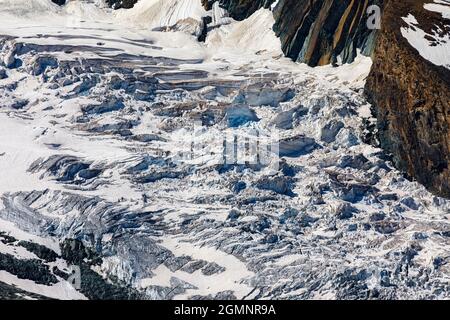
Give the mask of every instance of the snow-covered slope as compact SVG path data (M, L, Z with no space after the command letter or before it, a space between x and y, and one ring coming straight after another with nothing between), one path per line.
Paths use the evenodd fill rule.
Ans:
M56 13L59 11L59 7L51 1L45 0L34 0L30 1L24 0L1 0L0 3L2 7L2 14L10 14L17 17L24 16L35 16L44 12L47 14Z
M274 22L273 16L271 10L261 9L256 12L246 20L225 25L219 28L214 29L208 34L207 43L208 47L212 50L221 50L239 52L249 52L268 51L274 54L282 54L280 43L279 39L275 35L272 29Z
M443 66L450 69L450 34L447 29L450 27L448 24L444 26L434 25L430 31L424 31L420 24L412 14L407 15L409 16L402 18L407 24L409 26L401 29L402 34L414 48L418 50L421 56L439 66ZM428 3L424 5L424 9L441 14L443 18L450 20L450 1L436 0L432 3Z
M327 66L315 69L282 57L279 42L269 27L273 21L269 11L262 9L243 22L227 21L211 30L203 44L189 32L150 31L156 26L171 26L190 18L200 22L203 12L197 1L140 1L132 10L114 12L90 2L73 1L60 8L44 0L27 0L28 12L14 1L0 1L5 9L0 12L0 53L4 78L0 80L0 231L0 288L11 298L48 296L64 299L92 298L215 299L422 298L448 298L449 264L449 201L431 195L420 184L406 180L391 164L384 153L367 142L375 142L373 115L361 91L372 60L359 56L354 64L338 69ZM277 147L279 158L251 160L246 146L256 133ZM5 266L1 261L10 261L42 270L37 279ZM81 287L72 290L65 278L70 268L80 267ZM34 242L60 264L32 254L37 249L19 240ZM224 150L236 149L236 154L224 163ZM93 292L92 283L103 288Z
M132 9L126 10L121 10L117 11L117 16L124 19L128 22L153 26L170 26L175 24L179 21L187 18L191 18L199 20L204 16L206 12L200 2L195 0L170 0L166 1L158 0L147 0L145 1L139 1Z
M195 30L196 35L200 34L203 26L202 17L207 14L200 1L194 0L147 0L145 1L139 1L133 8L128 10L124 9L116 11L117 20L125 22L128 25L136 25L151 29L158 28L165 28L173 26L179 23L190 24Z

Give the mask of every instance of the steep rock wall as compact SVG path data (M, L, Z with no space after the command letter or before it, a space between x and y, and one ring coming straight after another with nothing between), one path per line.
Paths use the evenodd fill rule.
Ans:
M386 5L383 17L382 28L375 50L373 67L368 78L365 91L371 100L377 112L380 140L383 148L392 153L396 165L430 189L441 196L450 197L450 70L440 66L435 65L422 57L418 51L412 47L402 35L400 29L406 25L402 17L407 17L410 13L416 18L419 26L432 34L432 28L438 28L444 33L450 34L450 20L443 19L440 13L424 10L423 4L430 1L416 0L403 0L402 2L390 1Z
M309 1L287 0L280 0L274 11L275 21L274 30L281 40L283 49L287 56L298 62L303 62L313 66L334 63L339 60L343 63L352 62L356 56L358 48L365 54L370 55L373 49L377 30L367 28L367 8L374 4L382 5L381 1L367 0L313 0Z
M296 61L306 63L313 66L335 63L339 61L343 63L352 62L357 54L357 49L361 49L363 54L370 55L374 47L377 30L367 29L367 8L372 4L382 5L382 0L279 0L274 9L274 15L276 22L273 29L282 41L282 48L286 55ZM272 0L220 0L221 5L228 10L233 18L241 20L246 18L262 7L269 8L276 2ZM209 8L214 1L210 0L202 0L205 7Z
M247 18L251 15L257 10L261 8L269 8L276 0L218 0L221 6L227 10L236 20L242 20ZM214 2L217 0L201 0L203 5L209 10Z

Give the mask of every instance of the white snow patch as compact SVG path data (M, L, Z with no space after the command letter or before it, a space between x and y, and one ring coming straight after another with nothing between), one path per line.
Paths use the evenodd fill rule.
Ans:
M74 289L74 287L65 281L59 282L51 286L37 284L33 281L25 279L21 279L14 275L0 269L0 281L6 283L6 284L15 286L20 289L28 292L37 294L45 296L51 298L61 300L87 300L87 298L82 294Z
M215 262L226 269L224 272L208 276L202 274L200 270L190 274L180 270L172 272L163 265L154 270L156 277L145 279L141 281L141 286L145 287L151 285L169 286L171 277L174 277L187 282L197 287L198 289L187 290L184 294L176 296L176 299L186 299L192 295L213 295L222 291L228 290L232 290L239 300L244 297L253 289L243 282L255 274L249 271L244 263L237 258L211 247L200 247L173 237L168 237L160 244L179 256L188 255L195 259L201 259L211 262Z
M51 249L57 253L57 254L61 254L59 244L56 240L49 238L42 237L28 233L19 229L14 223L1 219L0 220L0 231L4 232L9 235L17 239L17 240L30 241L44 246Z
M436 33L431 35L422 30L419 25L416 18L411 13L406 17L402 18L409 26L401 29L402 36L407 39L411 46L418 50L419 54L424 58L436 65L445 67L450 69L450 34L445 34L442 36ZM432 42L424 37L426 36L432 37L437 40Z
M434 3L424 4L424 8L427 10L435 12L441 13L444 18L446 19L450 19L450 1L443 1L435 0Z

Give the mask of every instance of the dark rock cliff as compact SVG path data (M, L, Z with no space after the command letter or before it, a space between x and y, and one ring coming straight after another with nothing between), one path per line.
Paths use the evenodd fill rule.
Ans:
M276 0L218 0L222 7L226 9L231 15L231 16L237 20L242 20L247 18L251 15L257 10L263 7L268 9ZM209 10L214 2L217 0L201 0L205 8Z
M337 62L339 56L343 63L352 62L357 53L357 49L361 49L362 53L368 55L373 51L377 30L367 28L367 8L372 5L382 5L383 0L310 0L306 1L292 0L279 0L274 10L275 23L274 30L281 40L282 48L286 55L296 61L306 63L312 66L328 64ZM228 10L233 18L241 20L246 18L262 7L267 8L274 4L275 0L220 0L221 5ZM208 9L214 1L210 0L201 0Z
M377 33L376 29L370 30L367 26L367 10L369 6L374 4L381 5L381 1L369 0L313 0L309 1L287 0L280 0L274 11L275 22L274 29L276 34L280 37L285 54L296 61L306 63L313 66L335 63L340 55L342 63L352 62L356 56L358 48L362 50L363 54L370 55L374 46L374 40Z
M366 92L375 107L377 113L379 130L382 147L393 154L395 164L428 188L441 196L450 197L450 70L435 65L425 59L408 42L401 34L401 29L406 24L400 17L405 17L410 13L414 15L419 25L426 32L433 35L433 29L442 33L450 34L450 20L443 19L439 13L424 10L423 4L430 1L418 0L405 0L401 1L389 1L386 5L383 16L382 27L374 54L374 63L366 85Z
M106 3L111 7L115 9L125 8L126 9L132 8L138 1L139 0L106 0Z

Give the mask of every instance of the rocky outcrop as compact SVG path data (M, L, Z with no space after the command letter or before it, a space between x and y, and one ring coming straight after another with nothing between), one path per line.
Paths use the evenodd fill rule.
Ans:
M246 18L262 7L267 8L274 6L274 15L275 21L274 30L281 40L284 53L293 60L314 66L340 62L345 63L353 61L359 48L363 54L369 55L372 53L378 29L368 29L367 24L367 10L372 5L382 5L383 0L367 0L363 1L347 0L315 0L309 1L287 0L281 0L276 3L272 0L220 0L221 5L228 10L231 16L237 20L241 20ZM204 7L209 8L214 1L208 0L203 0Z
M119 9L122 8L127 9L131 8L136 4L138 0L106 0L106 3L111 7L115 9Z
M375 107L377 113L379 134L382 147L392 153L394 161L397 167L407 172L409 176L413 177L439 195L450 197L450 71L444 67L435 65L422 57L418 51L411 46L401 33L401 28L406 25L402 17L406 17L410 14L414 15L420 27L428 33L433 34L432 28L445 33L450 33L450 20L442 18L441 13L425 10L423 5L429 1L419 0L405 0L401 2L389 1L385 7L382 24L383 28L378 39L374 56L374 64L368 79L365 90Z
M257 10L261 8L269 8L276 0L219 0L220 5L228 11L232 16L234 18L238 20L242 20L247 18L253 14ZM211 9L213 4L217 0L201 0L206 9Z
M367 9L372 5L381 5L383 1L371 0L360 1L350 0L315 0L311 1L281 0L274 9L274 15L276 22L274 26L275 31L282 41L283 50L287 56L298 62L303 62L313 66L334 63L339 61L343 63L352 62L357 53L357 49L361 50L363 54L370 55L373 49L373 44L377 33L377 29L368 29L367 24Z

